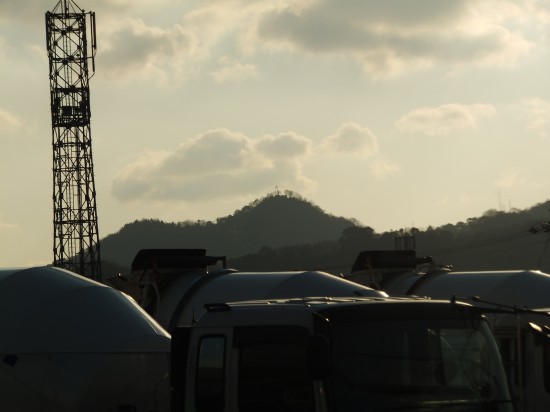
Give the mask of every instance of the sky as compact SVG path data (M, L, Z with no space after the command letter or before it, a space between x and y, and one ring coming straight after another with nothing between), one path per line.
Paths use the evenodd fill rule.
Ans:
M550 198L550 0L77 0L79 8L96 13L97 39L96 72L90 81L92 143L100 239L119 230L125 224L141 219L158 219L168 222L211 220L228 215L275 190L296 192L330 214L356 219L379 233L394 229L452 224L482 215L489 210L526 209ZM44 15L56 7L56 0L0 0L0 267L46 264L53 260L53 193L50 98Z

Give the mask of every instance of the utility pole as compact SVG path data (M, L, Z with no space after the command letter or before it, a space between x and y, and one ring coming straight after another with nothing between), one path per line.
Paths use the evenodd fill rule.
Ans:
M94 180L90 120L90 99L89 80L95 71L96 36L95 31L95 13L82 10L71 0L60 0L52 11L46 13L46 30L50 85L53 161L53 184L54 266L64 268L95 280L101 281L101 270L95 184ZM88 65L89 61L92 67L90 74Z

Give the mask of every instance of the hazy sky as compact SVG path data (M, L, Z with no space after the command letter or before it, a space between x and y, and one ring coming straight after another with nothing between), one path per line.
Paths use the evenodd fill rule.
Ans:
M98 49L95 75L91 80L92 133L100 238L117 231L125 224L141 218L158 218L165 221L215 220L276 189L295 191L333 215L355 218L379 232L414 226L421 228L463 221L492 209L526 208L550 198L550 0L78 0L79 7L96 12ZM53 229L51 125L44 14L58 3L54 0L0 0L0 267L47 263L52 261Z

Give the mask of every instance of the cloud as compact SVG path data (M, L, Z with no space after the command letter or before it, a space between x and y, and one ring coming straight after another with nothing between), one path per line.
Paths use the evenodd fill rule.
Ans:
M514 2L486 0L427 0L420 2L393 0L318 0L306 2L302 7L275 8L265 13L258 21L256 28L256 47L284 48L293 51L314 54L336 54L349 56L358 60L367 74L376 77L383 77L400 74L416 69L442 64L454 69L459 67L475 65L495 67L505 67L516 64L533 46L526 33L535 17L529 17L529 21L524 21L528 15L525 8L513 7ZM493 12L492 8L503 9L503 4L511 6L500 13Z
M305 157L309 154L312 144L310 140L305 137L292 132L287 132L276 136L266 135L256 143L256 147L264 156L273 158L274 159L297 159Z
M0 109L0 132L8 131L12 131L22 128L22 123L16 116L9 112L5 110Z
M40 21L43 22L44 16L47 11L58 13L60 9L55 9L59 2L58 0L51 0L39 2L35 0L2 0L0 3L0 20L4 19L7 21L28 24L34 24L38 16L40 16ZM136 3L131 0L95 0L92 2L88 0L77 0L73 2L82 10L89 11L95 11L104 14L127 11Z
M397 173L400 169L398 164L386 158L380 154L380 148L377 136L368 128L353 122L341 124L336 133L325 138L317 147L317 152L326 156L335 157L341 160L348 156L357 157L364 159L369 158L369 162L364 164L370 175L377 178L382 178Z
M106 27L102 34L102 48L97 58L97 63L101 68L101 72L105 72L118 77L122 75L128 76L151 75L160 76L161 78L177 74L185 66L185 57L192 53L196 45L196 40L193 35L182 26L177 24L167 28L147 25L143 20L127 18L120 21L117 21Z
M219 59L220 67L213 71L212 75L215 81L219 83L232 82L236 82L248 78L257 76L257 69L255 65L242 63L236 60L226 56Z
M379 149L378 139L375 134L365 127L361 126L356 123L350 122L342 125L335 134L328 137L320 144L319 148L323 153L328 155L349 154L364 156L371 156L377 153Z
M399 131L410 133L421 133L432 136L436 136L447 135L456 131L477 128L480 119L490 117L495 114L495 110L492 105L484 104L475 104L467 105L455 103L453 104L447 104L436 107L425 107L414 110L400 118L396 125Z
M193 202L262 193L277 185L308 191L316 184L302 172L301 159L307 155L310 142L305 138L292 133L286 133L276 136L265 136L257 140L251 139L243 134L216 128L186 141L172 152L149 153L124 168L112 181L112 193L121 201L135 200Z
M316 145L312 140L293 131L253 138L227 129L213 129L186 140L172 151L151 151L142 153L137 159L121 169L112 179L111 188L113 195L121 201L195 202L208 200L237 198L264 193L276 186L288 187L301 192L309 192L318 185L304 173L306 163L316 159L319 155L330 156L336 161L345 161L348 156L372 157L370 163L365 164L371 175L380 178L399 172L399 166L381 156L377 137L367 128L351 121L340 126L334 134L329 136Z
M550 7L540 1L490 0L424 0L419 2L396 0L280 0L273 2L242 0L207 1L182 5L181 1L171 0L151 3L145 0L99 0L90 5L83 1L76 2L82 7L88 6L96 12L98 25L98 66L112 74L162 77L177 76L194 65L209 66L222 55L217 68L207 67L204 73L210 73L217 82L238 81L255 75L259 69L253 59L255 52L267 50L289 51L309 55L335 55L355 60L368 76L376 78L400 75L415 70L441 65L453 70L471 66L508 67L519 64L526 55L543 40L550 14ZM39 10L33 0L3 0L0 4L0 18L17 27L21 21L35 25L47 10L55 6L55 1Z

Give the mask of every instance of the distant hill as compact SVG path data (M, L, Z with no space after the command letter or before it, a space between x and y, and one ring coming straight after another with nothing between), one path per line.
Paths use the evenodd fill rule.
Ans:
M508 212L493 210L486 211L481 217L469 219L465 222L460 222L454 225L447 225L420 232L417 236L417 249L420 253L433 256L439 263L452 265L455 270L493 270L516 269L538 269L550 274L550 233L542 231L534 234L529 230L533 227L539 227L541 223L550 220L550 200L524 210L514 209Z
M541 223L549 220L550 200L525 210L513 210L508 212L489 210L480 217L435 228L431 227L421 230L413 228L397 232L377 234L371 228L356 226L345 229L337 242L323 242L313 245L292 246L271 250L266 250L231 260L231 266L243 270L319 269L334 273L348 274L358 252L365 250L392 250L396 248L396 239L408 237L409 241L414 240L417 256L431 256L437 264L450 265L457 271L532 269L550 273L550 232L542 230L534 233L529 229L533 227L540 227Z
M286 191L282 194L272 194L257 200L228 216L220 218L215 222L207 221L168 223L152 219L136 221L125 225L117 232L101 240L101 249L104 272L111 270L128 270L135 255L141 248L206 248L209 255L223 255L233 258L256 252L263 248L278 248L295 245L308 244L326 241L337 241L345 228L358 225L357 221L331 215L293 192Z
M469 218L465 222L421 229L410 228L399 232L376 233L372 228L363 225L354 219L333 216L293 192L272 194L257 200L228 216L212 221L169 223L151 219L135 221L124 226L117 232L101 240L104 275L120 271L126 274L136 253L143 248L206 248L209 255L227 255L229 266L241 270L272 270L317 269L337 273L348 273L357 254L364 250L393 250L396 246L396 238L413 234L418 256L432 256L438 264L452 265L457 270L539 269L550 274L550 233L543 231L531 234L530 228L549 220L550 201L522 210L515 209L507 212L490 210L479 217Z

